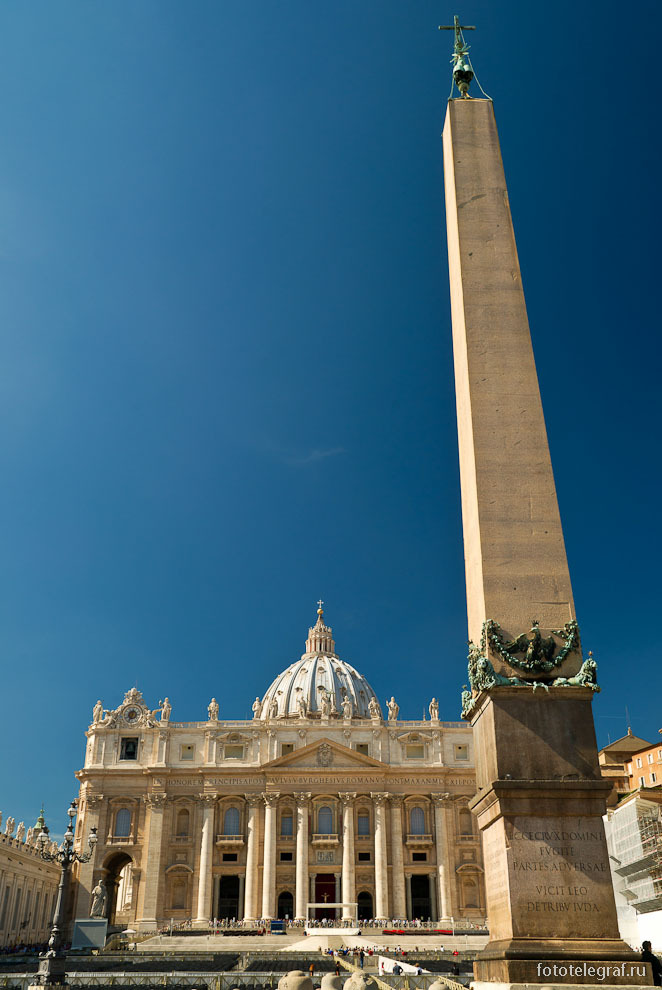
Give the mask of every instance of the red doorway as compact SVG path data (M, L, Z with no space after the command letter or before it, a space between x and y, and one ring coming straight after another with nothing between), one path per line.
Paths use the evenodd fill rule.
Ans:
M318 903L334 903L336 898L335 891L335 876L332 874L317 874L315 881L315 901ZM317 920L328 919L335 919L336 915L335 908L318 908L315 909L315 917Z

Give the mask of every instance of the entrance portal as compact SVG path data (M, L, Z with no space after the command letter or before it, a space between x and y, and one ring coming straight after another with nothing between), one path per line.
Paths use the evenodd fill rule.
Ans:
M357 912L358 916L358 920L364 921L372 919L374 917L373 910L373 899L371 894L365 891L358 894L357 903L358 901L358 908Z
M412 875L411 883L412 919L428 920L431 915L430 888L429 877L426 875Z
M277 914L278 918L282 920L287 918L292 919L294 915L294 899L292 893L284 890L278 897Z
M126 853L119 852L112 855L104 864L105 874L104 879L108 893L108 900L107 915L109 926L120 924L132 920L131 913L130 900L127 907L126 885L128 877L127 869L133 861ZM118 904L118 889L123 878L123 896ZM125 916L122 918L118 918L123 912Z
M218 919L237 919L239 916L239 877L234 875L229 875L220 877L218 905Z
M315 881L315 901L319 903L326 902L335 902L336 898L335 893L336 887L334 874L317 874ZM315 908L315 917L317 920L328 919L335 919L336 915L336 908Z

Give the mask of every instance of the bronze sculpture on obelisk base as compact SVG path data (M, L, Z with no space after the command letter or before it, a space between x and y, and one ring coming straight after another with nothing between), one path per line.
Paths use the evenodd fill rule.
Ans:
M600 776L591 704L597 686L593 659L582 654L492 101L468 97L473 70L457 18L453 76L461 97L449 100L443 136L448 243L469 632L469 688L463 693L463 713L474 729L477 792L472 805L482 833L490 941L475 963L475 980L502 983L638 984L651 982L645 967L620 938L602 819L611 784Z

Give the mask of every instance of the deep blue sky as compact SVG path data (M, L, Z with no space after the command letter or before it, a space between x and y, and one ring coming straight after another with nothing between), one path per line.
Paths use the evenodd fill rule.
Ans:
M0 258L2 266L0 372L2 735L5 747L0 810L31 822L43 798L54 826L74 793L92 704L115 707L135 682L153 706L168 693L175 719L202 719L214 694L225 717L244 717L278 672L299 656L320 595L341 656L358 666L382 698L395 692L403 717L418 717L433 693L441 700L442 718L457 719L466 666L466 624L440 139L450 82L450 35L436 31L456 10L431 0L310 0L105 3L6 0L0 7ZM627 706L634 731L653 740L660 725L659 566L659 81L654 74L661 24L659 3L638 3L635 30L618 2L467 2L458 13L479 28L470 38L474 65L496 108L583 641L596 653L603 691L594 704L600 744L625 732Z

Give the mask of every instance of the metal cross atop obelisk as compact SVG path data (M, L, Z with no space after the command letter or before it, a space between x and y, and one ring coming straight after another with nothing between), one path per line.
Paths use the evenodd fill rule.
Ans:
M462 97L466 99L470 98L468 94L469 87L474 75L468 55L469 47L465 42L462 34L462 30L475 30L475 26L464 26L459 23L459 17L454 14L454 26L439 25L439 30L455 30L454 52L451 60L453 64L453 77Z

